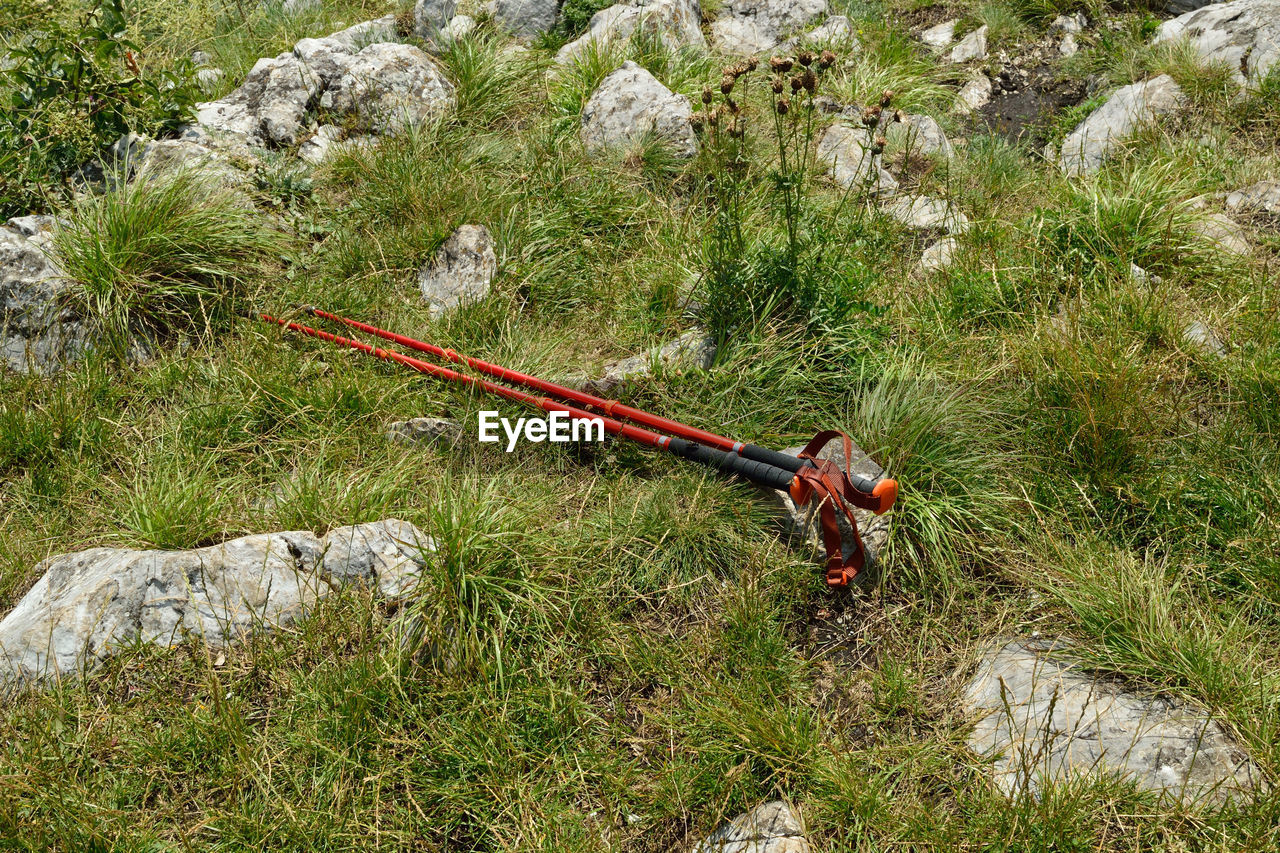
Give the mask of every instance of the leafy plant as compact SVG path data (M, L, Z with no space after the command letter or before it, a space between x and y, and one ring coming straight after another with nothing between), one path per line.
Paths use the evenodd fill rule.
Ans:
M143 72L138 61L138 48L124 36L126 23L122 0L100 0L73 32L54 21L9 46L9 67L0 68L0 90L8 93L7 109L0 110L0 217L46 208L70 191L65 180L76 169L125 132L132 130L154 135L174 130L185 122L199 94L190 63L185 60L173 71Z

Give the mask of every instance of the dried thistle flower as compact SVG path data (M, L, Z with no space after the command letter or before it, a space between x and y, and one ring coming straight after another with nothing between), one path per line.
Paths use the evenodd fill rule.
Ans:
M781 94L784 89L785 83L782 77L778 76L774 76L770 82L771 89L776 94Z
M758 66L758 59L754 56L750 56L746 61L747 71L754 71Z
M815 58L814 54L809 51L805 51L798 54L797 61L803 66L807 68L809 66L814 62Z
M790 99L786 97L782 97L778 99L776 107L778 114L785 115L788 113L790 106Z
M790 88L793 93L798 92L803 86L803 76L798 75L790 79Z
M733 90L735 82L734 78L730 76L727 76L722 79L720 86L721 93L728 96Z
M773 56L770 61L770 66L775 72L784 73L790 71L793 66L793 61L789 58L778 56Z
M831 67L836 62L836 56L831 50L823 50L818 61L819 67L824 70Z
M891 103L895 93L891 90L886 89L882 94L880 101L880 106L883 108L887 108Z
M702 92L702 102L705 104L710 104L713 99L713 90L709 85L705 85Z
M806 69L802 79L803 87L811 94L816 93L817 83L817 75L810 69Z
M871 150L873 154L878 155L882 153L887 143L885 136L877 136L874 140Z
M745 121L741 118L736 118L728 129L729 135L734 138L742 138L745 134L746 126Z
M702 130L706 119L706 116L701 112L696 112L691 114L690 119L690 123L694 131L698 132Z
M863 126L871 127L878 123L880 112L878 107L866 107L863 112L862 119Z
M738 103L731 98L727 98L726 103L731 114L736 115L740 113L740 107Z

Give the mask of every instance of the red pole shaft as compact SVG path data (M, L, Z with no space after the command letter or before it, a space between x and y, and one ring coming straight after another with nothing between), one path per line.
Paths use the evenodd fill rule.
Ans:
M610 416L614 415L683 438L731 452L742 452L743 443L625 405L477 359L355 320L336 315L315 307L308 307L308 311L316 316L337 322L417 351L425 352L458 364L464 364L482 373L561 397L574 403L598 409Z
M661 449L668 449L670 438L613 419L560 403L545 397L539 397L502 385L462 374L444 367L309 327L263 314L261 319L304 334L364 352L381 359L402 364L422 373L476 387L503 397L534 406L548 412L565 412L575 419L589 420L598 419L602 421L606 432Z

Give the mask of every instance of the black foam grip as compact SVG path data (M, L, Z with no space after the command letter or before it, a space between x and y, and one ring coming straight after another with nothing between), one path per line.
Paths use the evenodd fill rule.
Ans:
M746 458L736 453L723 451L679 438L671 438L669 446L671 451L677 455L719 470L727 474L735 474L761 486L783 490L788 489L793 478L792 472L763 462Z
M799 472L802 468L812 465L811 461L802 459L788 454L751 444L745 444L742 450L742 455L747 458L792 472ZM848 471L847 476L854 488L865 494L870 494L876 485L874 481L868 479L852 471Z

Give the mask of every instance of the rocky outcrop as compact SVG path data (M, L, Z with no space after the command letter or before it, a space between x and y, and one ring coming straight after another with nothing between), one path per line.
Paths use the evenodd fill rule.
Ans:
M1182 703L1158 696L1140 695L1116 683L1093 678L1063 653L1070 650L1064 643L1014 642L995 644L982 656L976 676L969 683L962 698L966 711L978 720L968 744L975 752L994 761L991 767L997 785L1008 794L1037 793L1046 782L1061 781L1077 774L1113 774L1132 780L1138 787L1187 802L1218 802L1262 784L1262 772L1215 721Z
M695 847L693 853L809 853L810 848L799 820L788 805L781 801L772 801L761 805L723 824Z
M291 146L299 142L312 112L321 107L361 128L386 131L427 120L449 108L453 102L453 88L429 56L415 47L394 42L394 17L390 16L356 25L321 39L310 38L299 41L291 52L259 60L241 86L220 100L197 104L197 124L212 137L231 137L252 145Z
M552 29L556 22L559 3L555 0L495 0L493 7L494 17L498 23L515 35L527 38Z
M842 122L836 122L826 129L819 139L816 151L817 160L827 165L835 182L845 188L867 188L869 192L890 195L897 190L897 180L882 167L880 156L873 154L867 146L867 131Z
M433 317L438 317L460 305L472 303L486 297L490 291L491 281L497 269L497 262L490 233L485 227L477 225L463 225L454 231L439 249L431 262L420 270L418 280L419 287Z
M756 54L772 49L789 37L802 31L829 11L827 0L727 0L720 14L710 27L713 44L722 52L745 55Z
M434 549L431 540L411 524L391 519L336 529L323 537L298 531L246 536L210 547L181 551L98 548L50 558L38 566L43 575L0 623L0 682L36 683L70 677L93 668L123 648L141 642L168 647L192 636L219 647L255 632L285 625L307 614L320 599L354 581L373 583L382 595L393 598L409 594L417 584L426 551Z
M28 216L11 219L0 231L0 366L18 372L50 373L62 363L81 354L84 346L84 329L62 304L63 295L72 286L50 255L53 230L58 224L55 219L45 216Z
M669 49L676 50L685 47L705 47L706 42L700 26L701 10L697 0L636 0L630 3L620 3L602 10L593 15L586 31L578 39L563 46L556 54L556 63L569 64L593 45L604 46L624 43L639 33L656 38Z
M1172 113L1181 108L1185 101L1185 95L1170 76L1161 75L1152 79L1120 88L1101 106L1072 131L1064 141L1058 159L1060 168L1068 175L1080 175L1096 172L1111 153L1138 127L1160 116Z
M674 340L640 355L631 356L611 362L605 366L602 375L598 378L582 384L584 388L597 394L606 395L637 379L650 375L655 366L665 370L688 368L707 369L713 364L716 351L714 340L704 332L691 329Z
M1227 64L1240 85L1259 83L1280 59L1280 0L1234 0L1205 6L1162 24L1153 39L1155 43L1186 38L1205 60Z
M213 184L226 187L244 187L249 181L250 171L259 161L247 151L234 153L188 138L156 140L130 132L119 139L112 151L117 163L121 165L130 177L144 172L151 176L169 174L182 170L196 173Z
M686 158L696 155L697 145L691 121L692 111L687 97L672 92L636 62L628 61L605 77L590 97L582 112L580 133L583 144L589 154L599 155L613 148L634 144L651 135L668 143L674 156Z

